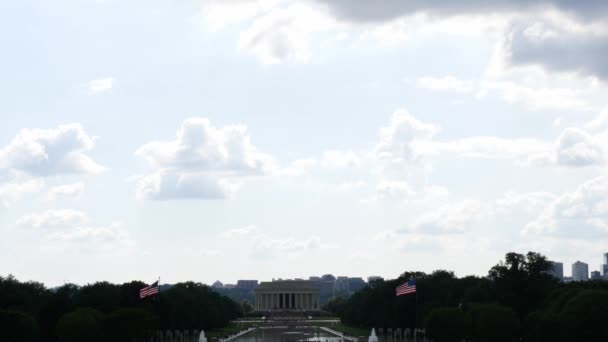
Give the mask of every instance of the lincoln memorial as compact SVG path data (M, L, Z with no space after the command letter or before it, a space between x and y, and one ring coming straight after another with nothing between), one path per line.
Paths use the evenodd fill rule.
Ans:
M256 295L255 311L288 310L320 310L319 300L320 296L320 290L313 282L305 280L281 280L269 282L261 282L255 291Z

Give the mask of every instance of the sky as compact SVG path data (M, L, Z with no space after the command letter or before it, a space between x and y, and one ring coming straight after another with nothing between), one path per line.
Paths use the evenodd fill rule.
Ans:
M572 262L582 260L597 270L608 247L608 85L608 3L601 1L491 1L237 0L130 1L110 0L8 1L0 1L0 274L57 286L66 283L152 281L159 277L164 284L192 280L210 284L218 279L228 284L239 279L305 278L325 274L395 278L405 271L453 270L458 276L483 275L509 252L537 251L563 264L567 276Z

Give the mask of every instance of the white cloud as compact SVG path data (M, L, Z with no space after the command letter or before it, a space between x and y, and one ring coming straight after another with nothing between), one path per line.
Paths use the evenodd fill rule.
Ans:
M34 213L24 216L17 220L16 225L22 228L32 228L37 229L41 228L46 229L71 227L85 224L90 221L88 217L85 213L72 209L52 209L41 212Z
M135 242L131 237L128 231L119 223L115 223L108 226L96 227L77 227L71 230L59 231L54 232L48 235L49 241L54 244L60 249L76 249L84 253L93 252L109 252L113 253L120 252L120 253L129 252L135 246Z
M292 237L286 238L272 238L265 236L261 236L256 238L253 245L252 254L253 257L262 258L273 258L281 256L291 257L298 253L320 249L324 247L321 243L320 237L315 236L304 239L297 239Z
M96 252L120 252L129 251L135 244L127 230L119 223L114 223L108 226L99 226L91 225L90 219L86 213L72 209L50 209L45 211L33 213L22 217L16 221L16 227L23 229L34 229L40 231L36 233L46 238L46 242L44 248L55 250L62 252L68 250L77 250L83 253Z
M239 46L241 50L254 56L261 62L265 64L290 63L300 63L309 61L309 54L311 36L315 33L329 30L334 25L333 21L322 12L315 10L310 5L298 4L283 8L277 8L255 19L252 25L240 34Z
M536 219L527 224L523 232L525 234L535 234L560 236L578 238L595 238L606 235L608 231L608 177L601 176L590 180L582 184L575 190L571 192L567 192L558 197L553 201L540 213Z
M231 229L220 234L220 237L227 239L240 238L242 238L246 236L252 236L257 234L258 230L256 226L254 225L248 225L243 227Z
M345 168L357 167L361 165L362 161L360 156L356 153L352 151L329 150L324 152L320 163L322 167L334 169Z
M22 198L26 195L38 192L44 187L44 181L37 179L35 179L20 183L8 183L0 184L0 208L5 207L9 207Z
M228 179L219 178L202 173L193 173L180 171L162 170L138 179L136 189L136 198L144 200L163 200L186 199L219 199L230 198L239 186L235 183L231 183Z
M155 171L141 178L137 183L137 194L139 198L147 199L212 198L225 198L235 191L238 185L243 179L253 176L259 176L270 173L276 169L272 156L259 152L251 142L245 126L241 125L231 125L218 128L212 125L207 118L191 118L184 121L177 133L177 139L170 141L155 141L145 144L136 151L136 155L146 159Z
M55 186L51 188L48 192L48 198L51 200L66 198L77 198L81 196L84 191L84 182L79 182L77 183L67 184Z
M404 200L408 199L415 195L416 193L407 182L401 181L381 181L376 188L376 193L377 199L383 200L387 199L392 200L390 199Z
M595 141L588 133L580 129L574 128L569 128L564 130L558 139L556 148L557 154L557 163L561 165L576 167L578 167L604 163L604 152L599 143Z
M277 175L292 176L299 176L303 175L307 173L311 170L318 165L318 161L314 158L304 158L302 159L298 159L293 161L286 167L279 169L275 172Z
M85 154L94 147L94 139L86 133L80 124L59 125L56 129L23 129L4 147L0 148L0 169L14 170L27 173L34 176L49 176L59 174L90 174L102 172L104 168Z
M439 131L438 127L429 123L425 123L417 119L404 109L400 109L392 114L389 126L380 129L380 142L376 145L375 150L377 158L382 159L412 160L418 157L417 152L412 145L419 140L425 141L430 139Z
M114 79L110 77L105 78L97 79L87 82L86 86L87 92L90 95L95 95L109 91L113 88Z
M492 207L480 201L472 200L465 200L460 202L441 206L423 214L415 220L409 230L413 232L429 234L438 234L461 233L471 230L474 224L492 215Z

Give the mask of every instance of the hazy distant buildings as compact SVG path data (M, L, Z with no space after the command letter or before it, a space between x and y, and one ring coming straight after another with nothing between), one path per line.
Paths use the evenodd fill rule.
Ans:
M572 277L574 281L587 281L589 278L588 264L578 261L576 261L576 262L572 264Z
M599 271L592 271L591 274L591 278L589 279L594 280L601 280L602 278L602 277Z
M348 290L351 294L352 293L356 292L364 288L366 285L365 281L360 277L350 277L352 278L348 278Z
M213 283L212 287L217 289L224 288L224 286L222 282L218 280L217 281Z
M608 278L608 253L604 253L603 258L603 263L600 268L600 271L604 277L604 278Z
M559 262L549 261L551 266L550 270L549 268L549 273L560 280L564 279L563 278L563 263Z
M236 286L237 289L248 290L255 290L258 286L258 280L238 280Z

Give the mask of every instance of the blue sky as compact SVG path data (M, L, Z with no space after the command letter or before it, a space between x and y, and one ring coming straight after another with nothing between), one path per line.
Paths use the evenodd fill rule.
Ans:
M476 3L389 1L373 6L364 1L287 0L189 1L6 1L0 4L0 42L2 46L0 94L0 272L55 285L65 282L123 281L161 277L165 282L285 278L324 274L395 277L405 270L453 269L458 275L483 274L508 251L538 251L567 265L579 259L597 269L608 240L608 183L605 146L608 139L607 78L608 8L599 1L574 5L560 1Z

